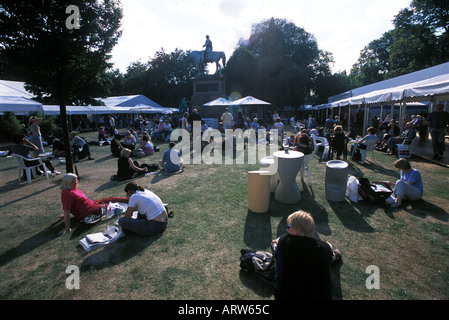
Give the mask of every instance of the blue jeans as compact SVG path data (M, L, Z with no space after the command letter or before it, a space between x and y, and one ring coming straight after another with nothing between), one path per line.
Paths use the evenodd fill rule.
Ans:
M154 221L156 220L139 219L127 218L123 217L119 219L118 223L123 229L126 234L127 229L128 230L144 236L149 236L157 234L163 232L166 228L168 224L168 219L164 222Z

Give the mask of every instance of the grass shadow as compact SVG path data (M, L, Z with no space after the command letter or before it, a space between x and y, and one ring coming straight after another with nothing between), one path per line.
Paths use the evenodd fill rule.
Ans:
M355 231L359 232L368 233L374 232L374 230L367 222L364 218L364 216L369 216L373 214L378 208L373 205L369 205L362 203L350 203L346 200L341 202L327 201L332 209L333 213L337 216L345 228Z
M27 239L23 241L18 245L10 249L0 256L0 267L4 266L13 260L19 257L27 254L45 244L53 240L58 237L57 234L62 229L61 225L61 221L56 221L49 226L45 229Z
M448 211L422 199L421 200L413 201L404 200L404 203L400 209L401 209L419 218L431 217L438 220L446 222L449 221L449 215Z
M270 212L262 213L255 213L249 210L248 210L244 228L244 235L243 240L247 247L254 250L265 250L265 248L269 247L273 238L271 230L271 225Z
M47 191L56 187L58 187L57 180L52 180L56 182L54 185L51 185L46 188L43 188L33 193L27 193L21 198L15 199L0 205L0 208L6 207L14 203L19 202L31 197ZM0 188L0 194L4 192L13 190L18 189L27 185L29 184L24 185L22 184L23 185L19 185L16 187L12 187L8 185L1 187Z

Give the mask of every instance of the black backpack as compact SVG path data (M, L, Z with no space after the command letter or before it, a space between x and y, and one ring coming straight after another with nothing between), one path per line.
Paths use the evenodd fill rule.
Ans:
M362 199L373 203L384 203L385 199L389 197L392 193L392 191L385 191L385 187L380 190L376 190L378 189L376 184L372 184L367 178L359 178L359 186L358 190L360 195Z
M240 266L243 271L256 274L261 282L269 285L273 285L275 268L274 263L274 258L272 254L268 252L258 251L253 250L249 249L242 249L241 251Z

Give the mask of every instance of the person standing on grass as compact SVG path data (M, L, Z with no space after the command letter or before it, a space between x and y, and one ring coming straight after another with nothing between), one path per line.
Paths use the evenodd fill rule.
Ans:
M434 154L433 159L439 159L444 154L445 148L445 135L448 128L449 122L449 113L444 110L444 104L437 104L436 111L431 112L427 120L430 130L432 140L433 152Z
M39 125L42 121L42 118L39 118L35 116L31 116L29 119L29 124L28 126L30 130L31 136L30 141L38 148L34 150L34 157L37 158L40 154L44 153L43 143Z
M234 121L233 118L232 114L229 111L228 107L226 107L224 112L221 117L221 120L223 124L223 128L224 130L228 129L232 129Z
M392 186L394 185L393 194L392 196L386 199L386 203L392 207L392 208L396 208L402 206L402 200L406 199L413 200L420 200L423 195L423 185L421 175L417 169L413 169L407 159L401 158L394 163L394 167L400 169L400 179L395 184L391 184Z
M124 216L118 220L118 223L122 228L124 232L131 231L144 236L151 236L163 232L166 228L168 224L168 215L165 206L159 197L154 193L139 186L134 181L126 185L124 190L129 201L128 207L124 214ZM138 215L136 219L132 218L134 211L138 211Z
M122 197L109 197L93 201L86 196L78 187L78 177L72 173L68 173L61 180L60 188L61 190L61 198L63 213L58 216L64 220L65 228L57 233L60 235L71 231L70 222L70 215L72 214L76 220L81 221L86 217L90 215L102 215L101 209L104 204L108 204L110 202L117 202L128 203L128 198Z

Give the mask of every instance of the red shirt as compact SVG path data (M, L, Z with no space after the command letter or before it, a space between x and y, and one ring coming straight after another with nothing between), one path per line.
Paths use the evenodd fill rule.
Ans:
M82 191L78 189L72 190L62 190L61 195L61 199L63 210L69 210L77 220L82 220L88 215L92 214L92 212L95 208L94 202L88 198Z

